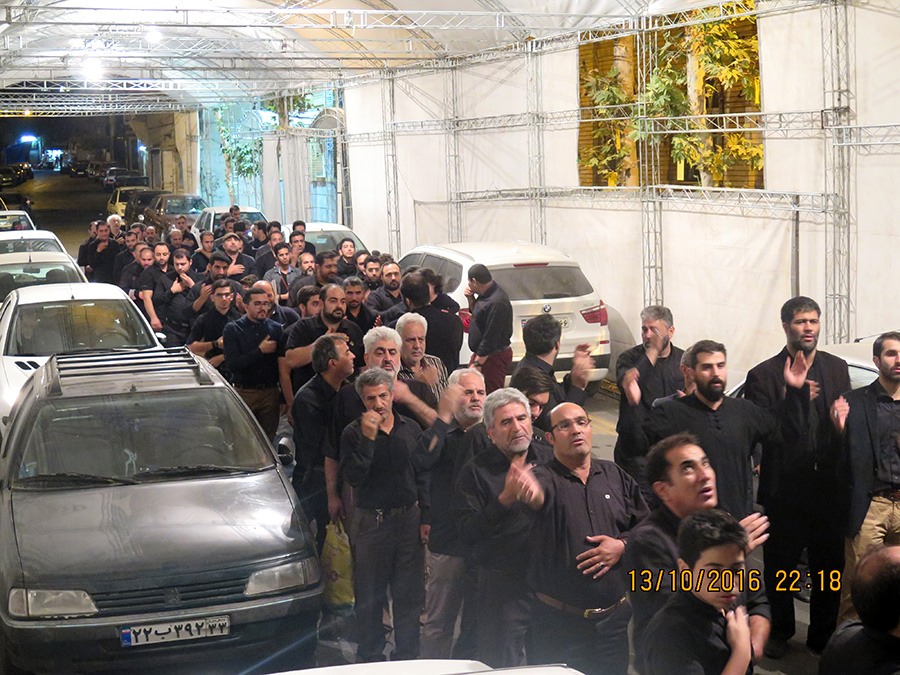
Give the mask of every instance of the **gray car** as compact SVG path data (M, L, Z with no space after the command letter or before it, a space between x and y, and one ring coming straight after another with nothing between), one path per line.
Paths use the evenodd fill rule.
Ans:
M165 351L54 356L27 381L12 411L0 454L0 575L0 638L6 673L10 663L29 670L63 672L113 668L128 671L149 666L160 669L210 667L239 673L283 653L282 669L312 666L322 588L320 569L307 522L280 462L249 410L215 370L183 349Z

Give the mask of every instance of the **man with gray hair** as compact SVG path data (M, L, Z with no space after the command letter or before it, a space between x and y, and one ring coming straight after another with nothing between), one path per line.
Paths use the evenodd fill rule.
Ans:
M401 366L398 376L402 381L417 380L426 384L432 391L436 399L440 398L448 383L448 377L446 369L443 363L438 357L426 354L426 337L428 329L428 323L424 316L414 313L406 313L399 318L395 328L402 338L401 351Z
M673 395L684 388L684 380L680 367L683 350L670 343L675 332L674 322L671 309L660 305L651 305L641 310L641 343L621 354L618 358L616 366L616 380L620 390L619 416L616 430L618 435L614 453L615 462L637 481L648 504L655 504L655 497L646 479L645 454L647 447L643 441L641 429L647 418L655 400Z
M422 657L438 659L474 657L475 593L466 593L469 568L451 507L453 489L459 474L466 461L489 446L490 442L481 422L485 397L484 378L478 370L467 368L451 372L448 386L439 403L438 418L424 434L417 449L422 467L428 471L427 488L422 506L423 539L427 546L428 577L426 587L425 614L422 629ZM456 623L461 607L463 611L460 636L455 647L451 650Z
M531 615L532 598L525 581L529 563L529 535L535 514L523 501L535 484L532 465L548 463L553 457L547 446L533 443L531 418L527 399L520 391L510 388L501 388L487 396L484 406L484 423L491 445L462 467L455 489L452 502L462 544L477 566L478 582L478 641L477 658L492 667L510 667L524 664L526 635Z
M419 484L422 472L416 465L421 429L413 420L393 412L395 375L376 367L365 371L356 379L355 388L365 408L359 419L348 425L341 435L340 452L345 478L353 488L354 505L350 530L353 543L354 585L359 633L357 659L366 662L384 661L385 635L382 619L383 601L391 591L395 648L391 660L416 659L419 654L419 616L424 598L424 557L420 537Z

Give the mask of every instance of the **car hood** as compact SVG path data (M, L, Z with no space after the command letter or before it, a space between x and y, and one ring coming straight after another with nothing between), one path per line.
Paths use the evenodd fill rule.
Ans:
M49 359L45 356L1 356L3 373L0 377L0 385L3 389L0 393L0 417L8 414L20 391L31 374Z
M67 490L13 490L12 500L17 544L25 583L56 585L68 579L78 580L80 588L91 590L92 582L228 569L305 551L310 547L303 521L296 513L276 469L246 475Z

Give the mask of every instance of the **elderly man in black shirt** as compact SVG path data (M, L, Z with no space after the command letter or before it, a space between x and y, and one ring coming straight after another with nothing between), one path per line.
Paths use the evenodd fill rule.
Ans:
M638 481L646 500L652 504L655 498L644 474L646 445L642 441L642 428L656 400L672 396L685 387L684 379L680 367L683 350L670 343L675 333L674 320L670 309L660 305L651 305L641 310L641 343L621 354L616 362L616 381L621 393L614 458L617 463Z
M631 614L626 595L626 570L619 563L628 541L629 531L647 514L648 510L636 482L614 463L591 458L592 434L590 419L582 407L572 403L561 403L550 414L551 431L546 436L553 446L554 457L549 464L535 468L533 477L523 471L524 484L531 483L519 497L538 513L532 532L529 582L537 600L532 619L533 653L529 655L529 662L550 664L563 662L585 673L627 673L629 657L627 628Z
M256 417L267 436L273 438L278 427L280 398L279 394L277 361L275 353L282 331L282 325L268 318L270 302L264 289L250 288L245 295L246 312L245 316L225 326L223 333L225 363L232 375L234 387Z
M482 370L489 393L502 387L512 361L511 339L513 327L512 307L506 292L494 281L488 268L481 264L475 264L468 269L468 286L465 293L472 314L469 326L468 345L473 354L470 365Z
M354 357L348 346L346 336L339 334L326 334L314 341L312 352L312 365L316 375L297 391L293 401L292 412L296 467L292 477L292 481L308 519L316 522L317 549L321 555L324 543L326 526L329 520L324 464L324 456L335 454L327 450L334 397L354 370Z
M545 445L533 443L528 401L522 393L512 388L502 388L487 396L484 406L484 424L492 444L472 459L460 472L452 502L461 541L468 555L474 559L478 572L478 658L492 667L510 667L525 663L525 646L532 606L526 580L529 558L530 535L535 513L521 500L524 488L523 483L530 474L532 464L546 464L552 457Z
M214 303L214 308L204 313L195 321L187 340L187 346L190 351L207 359L227 380L231 381L231 376L224 362L225 358L223 348L224 344L223 335L225 326L229 323L237 320L242 316L233 306L234 290L229 280L223 278L213 282L211 296Z
M715 508L718 500L715 473L706 454L698 444L697 438L689 434L676 434L657 443L647 455L647 477L658 498L659 505L631 533L624 557L624 568L629 576L630 599L633 610L633 630L635 653L644 654L646 630L651 620L675 592L673 576L678 570L677 532L683 519L698 511ZM749 617L750 632L755 658L761 658L770 630L769 607L764 588L760 583L746 593L746 604ZM748 536L748 553L766 541L768 524L766 517L759 514L753 514L740 521ZM754 574L759 581L759 573L757 569ZM657 578L665 581L657 585Z
M368 662L384 660L385 635L382 620L384 600L389 590L392 598L395 649L391 660L416 659L419 654L419 616L424 598L424 551L420 539L420 515L418 504L421 475L415 464L421 429L415 422L392 412L394 377L383 369L373 368L360 375L354 384L366 409L361 418L345 428L340 441L341 462L346 479L353 487L354 507L350 529L353 543L354 585L359 633L357 659Z

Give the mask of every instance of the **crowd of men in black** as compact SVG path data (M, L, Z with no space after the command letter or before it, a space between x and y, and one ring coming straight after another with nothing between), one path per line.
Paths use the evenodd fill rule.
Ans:
M391 659L474 657L494 667L564 662L586 673L626 673L630 662L641 673L745 673L763 655L782 658L795 631L794 593L811 587L808 649L821 657L820 672L899 672L900 650L900 332L883 333L872 345L878 380L852 392L846 362L818 348L820 307L808 297L791 298L780 311L787 346L749 372L741 397L728 397L726 346L706 339L684 350L673 345L674 321L668 308L653 305L642 312L642 342L619 357L616 372L621 398L614 463L592 458L592 423L584 408L591 361L587 344L576 349L571 372L559 383L553 369L563 329L550 314L532 318L522 327L526 354L503 387L511 356L512 312L509 300L483 264L470 267L466 295L471 316L466 327L439 279L428 269L402 271L390 257L356 252L349 238L335 251L311 251L300 220L285 244L280 225L226 219L220 232L203 234L198 250L190 252L188 228L177 227L161 242L144 227L100 223L78 257L97 281L119 281L171 345L186 344L227 376L271 438L291 436L296 456L293 483L322 547L326 522L344 520L352 543L359 661L386 659L385 609L390 605L394 648ZM752 570L746 556L763 545L763 570ZM473 356L467 365L458 361L465 330ZM797 568L804 550L809 562L805 576ZM754 471L760 474L758 496L753 492Z

